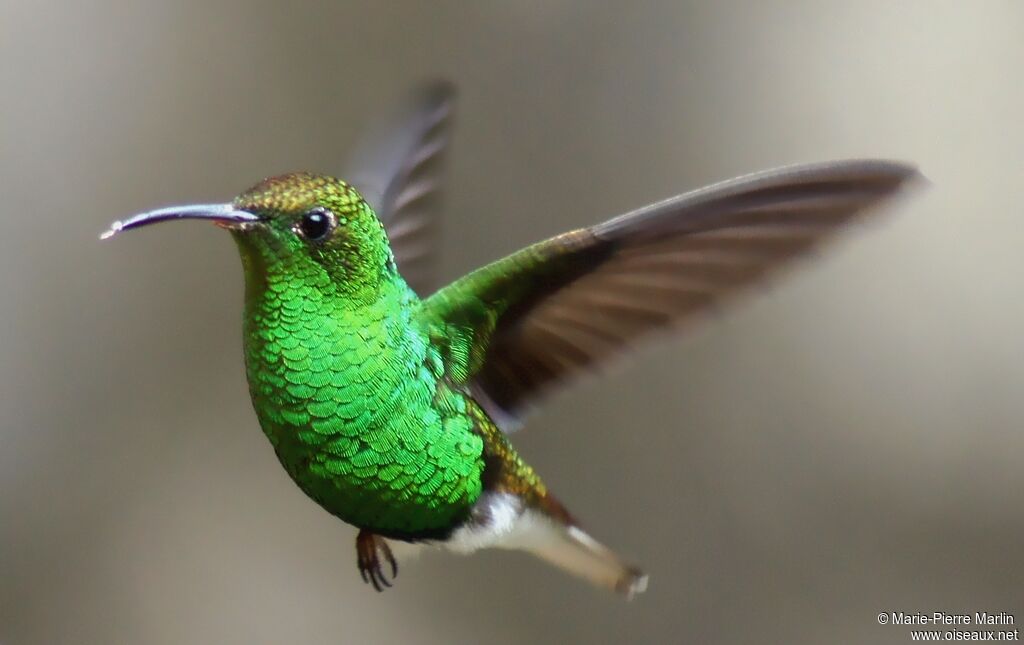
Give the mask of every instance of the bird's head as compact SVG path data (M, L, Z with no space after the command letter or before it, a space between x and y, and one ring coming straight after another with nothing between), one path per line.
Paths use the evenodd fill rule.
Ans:
M345 182L328 176L306 173L293 173L264 180L241 194L230 203L173 207L144 212L124 221L115 222L101 237L107 238L122 231L160 222L178 219L204 219L230 231L238 244L246 273L247 282L251 288L265 287L269 281L299 281L329 290L360 291L373 286L394 273L395 268L384 228L369 205L355 189Z

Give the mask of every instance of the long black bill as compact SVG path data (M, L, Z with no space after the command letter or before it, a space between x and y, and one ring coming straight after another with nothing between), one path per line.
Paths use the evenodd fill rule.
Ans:
M251 213L236 209L230 204L206 204L163 208L142 213L123 221L118 220L112 223L109 229L100 235L100 239L107 239L123 231L159 222L178 219L202 219L229 224L242 224L256 222L259 218Z

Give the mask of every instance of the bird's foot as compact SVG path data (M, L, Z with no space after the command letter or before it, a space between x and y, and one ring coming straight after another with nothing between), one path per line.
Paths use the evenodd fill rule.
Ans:
M396 561L389 546L384 538L365 530L360 530L356 542L358 568L364 582L371 584L379 593L386 587L392 587L392 581L396 578L398 569ZM387 561L391 569L390 581L383 571L381 555Z

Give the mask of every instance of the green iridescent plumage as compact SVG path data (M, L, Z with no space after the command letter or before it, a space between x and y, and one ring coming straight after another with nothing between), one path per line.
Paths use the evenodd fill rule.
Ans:
M917 173L905 164L866 160L793 167L750 176L691 192L594 226L550 238L477 270L428 296L432 208L429 203L438 186L430 165L444 148L451 89L441 85L426 93L383 144L371 148L353 171L368 199L347 182L322 175L297 173L265 180L227 204L160 209L114 225L109 233L173 218L211 219L233 232L245 271L244 347L248 380L257 417L285 469L304 492L331 513L360 528L357 549L360 572L379 589L390 584L380 564L383 558L397 571L387 540L440 542L459 552L492 546L527 550L596 584L628 594L644 589L646 577L585 533L512 447L505 434L549 391L595 369L652 333L678 326L818 244L843 225L899 192Z
M261 184L235 201L237 207L281 221L277 234L258 236L235 233L246 269L245 354L254 405L264 429L286 469L305 492L343 520L388 536L436 536L464 517L481 492L482 440L473 431L464 396L443 384L444 369L438 351L432 347L426 330L412 319L418 299L396 271L381 224L367 204L347 184L309 175L294 175ZM317 204L333 212L344 234L312 247L291 230L295 219ZM279 245L303 246L282 255Z

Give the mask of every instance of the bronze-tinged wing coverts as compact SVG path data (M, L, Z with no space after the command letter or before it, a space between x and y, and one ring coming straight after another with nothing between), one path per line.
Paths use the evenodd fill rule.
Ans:
M652 332L679 325L811 249L854 220L896 195L920 176L912 165L882 160L851 160L782 168L730 180L666 200L588 228L572 231L536 244L478 270L439 291L424 303L424 316L464 339L464 371L459 375L474 391L496 419L507 427L544 393L618 354Z

